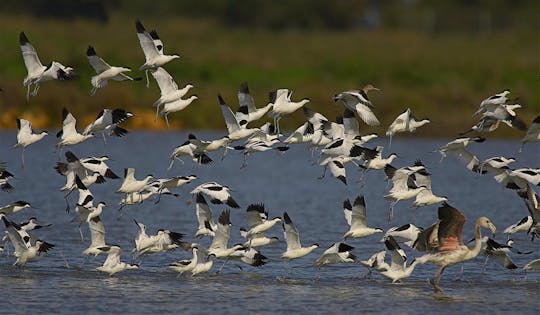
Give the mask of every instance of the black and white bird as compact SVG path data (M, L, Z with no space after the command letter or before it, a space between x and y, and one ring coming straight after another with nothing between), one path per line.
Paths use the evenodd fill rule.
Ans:
M425 119L417 120L414 116L410 108L407 108L407 110L401 114L391 123L386 132L386 135L389 136L389 147L390 147L392 140L393 135L397 133L404 132L415 132L417 128L425 125L426 124L430 123L430 119Z
M2 213L6 215L10 215L20 211L27 208L31 208L31 204L28 202L23 200L19 200L12 203L2 206L0 206L0 213Z
M33 238L29 235L27 231L22 229L19 225L7 219L6 216L0 213L0 217L4 224L5 225L7 234L10 241L13 245L15 249L14 255L17 258L14 265L23 265L29 262L37 261L42 258L44 254L55 246L55 245L49 243L39 239Z
M356 197L352 206L348 198L343 202L343 211L347 222L350 227L348 231L343 235L343 239L346 239L350 237L355 238L360 238L375 234L376 233L381 233L384 231L379 228L372 228L367 226L367 210L365 202L364 195Z
M100 217L96 216L88 222L88 226L90 233L91 238L91 242L89 246L82 252L85 255L91 255L95 256L106 253L106 247L108 246L105 242L105 229L104 224Z
M140 193L144 188L147 184L153 177L152 175L147 175L143 180L137 180L135 177L135 168L125 168L124 173L124 180L119 188L115 193L122 193L127 195L134 193Z
M215 230L217 229L217 225L214 221L212 212L202 193L197 193L195 197L196 199L196 213L198 224L198 228L195 234L195 237L201 237L209 235L210 236L215 236Z
M385 245L387 249L391 254L391 263L388 267L384 267L380 269L375 269L378 271L384 276L392 280L393 283L397 282L403 279L410 277L418 262L415 260L407 267L407 257L403 249L401 249L399 245L393 237L389 236L385 241Z
M158 68L175 59L181 58L177 55L168 55L164 54L164 49L163 44L161 40L155 31L151 32L152 34L148 33L145 29L142 23L138 20L136 20L135 24L137 32L137 36L141 47L145 56L145 63L141 66L140 66L139 70L145 70L146 74L147 82L147 88L149 85L148 70L154 70Z
M540 115L536 117L535 117L526 132L525 136L520 140L521 144L520 145L519 152L521 152L525 143L530 142L536 142L540 141Z
M239 88L237 95L239 103L239 107L237 113L236 111L235 116L240 125L245 125L249 123L257 120L261 118L269 111L273 104L268 104L265 106L260 108L256 108L255 105L254 100L249 91L248 87L247 82L242 82Z
M509 255L511 252L513 241L512 239L507 240L507 242L503 244L497 242L493 239L488 237L483 237L483 243L485 239L485 243L483 247L486 258L484 265L484 269L488 260L492 259L500 265L507 269L516 269L518 268L512 260Z
M218 100L221 109L228 133L228 137L231 141L235 141L251 136L256 132L260 132L260 128L247 128L248 120L238 120L237 116L235 116L231 109L220 94L218 94Z
M112 110L110 109L104 109L99 113L94 121L85 128L82 134L84 135L93 134L100 132L102 132L104 141L105 141L105 134L121 137L129 132L118 125L124 122L131 117L133 117L133 114L124 110L124 109L117 108Z
M285 115L291 114L302 107L310 101L307 97L297 102L291 100L292 91L288 89L279 89L269 93L269 104L272 104L271 110L268 112L268 116L272 117L274 120L274 126L276 126L276 132L279 136L280 131L279 124L279 120Z
M227 186L221 185L216 182L208 182L200 185L191 191L191 194L201 193L209 197L211 202L215 204L226 204L233 208L238 208L240 207L230 194L230 190Z
M397 243L403 243L411 248L417 239L419 234L423 231L423 228L415 226L416 225L408 223L403 225L389 228L385 233L385 234L381 240L383 243L388 237L392 236Z
M518 233L528 233L531 228L533 224L533 220L532 216L528 215L517 222L507 227L503 232L504 233L508 235L508 238L511 234Z
M372 90L380 90L369 84L358 90L352 90L346 91L336 94L333 98L334 102L342 101L346 107L355 112L356 112L361 119L363 121L370 126L377 126L381 124L375 115L372 110L374 107L367 95L368 92Z
M97 89L102 88L108 85L108 80L121 81L125 81L127 80L132 81L137 80L141 80L141 78L133 78L127 75L126 72L130 72L132 70L128 67L111 66L100 57L97 55L95 50L93 46L88 46L86 53L88 61L97 74L91 77L91 83L93 87L90 93L91 96L95 95Z
M27 75L22 83L27 89L26 99L29 100L30 95L36 96L42 82L53 80L71 80L76 76L73 68L65 66L58 62L52 61L50 65L46 66L43 65L40 60L35 49L28 39L24 32L20 32L19 37L19 42L22 53L22 55L27 71ZM34 86L34 90L30 93L32 83Z
M397 169L388 163L384 169L388 179L392 180L393 185L388 194L385 195L384 198L392 201L390 206L389 219L390 221L393 216L393 208L400 200L404 200L416 197L420 192L428 188L425 186L420 186L416 184L414 174L418 172L429 175L426 170L425 167L421 166L405 167Z
M64 107L62 113L62 118L63 122L62 125L62 130L57 133L57 138L61 138L57 145L58 149L66 146L78 144L94 136L93 134L82 134L76 131L76 120L74 116Z
M187 100L182 98L188 93L190 89L194 87L192 84L186 84L183 88L179 89L177 84L169 73L164 69L159 67L150 71L152 75L158 84L161 94L159 99L154 102L152 106L156 108L156 114L155 121L157 121L161 106L168 106L167 115L174 108L176 111L180 111L189 105L194 100L193 96ZM168 121L167 116L165 116L167 122Z
M140 256L147 254L151 254L164 252L173 250L179 247L190 248L191 244L188 244L182 241L184 234L162 229L159 229L155 235L148 235L146 232L146 227L145 225L134 220L134 221L138 228L137 235L135 239L135 247L132 251Z
M336 242L323 252L323 253L314 263L314 267L320 267L324 265L342 263L352 263L356 262L357 258L351 251L355 248L351 246L342 242Z
M230 219L230 212L227 208L227 210L222 211L219 217L217 227L211 244L207 250L208 255L213 255L217 258L227 258L235 252L240 249L246 249L242 244L236 244L231 247L228 246L230 235L231 222Z
M105 246L101 247L101 250L106 253L107 253L107 257L102 266L95 268L99 271L109 274L111 276L117 273L121 272L125 270L130 270L139 269L138 265L134 264L130 264L123 262L121 262L121 258L122 250L119 245L113 245L111 246Z
M27 147L41 140L49 134L45 130L38 133L34 133L30 121L20 118L16 118L18 131L17 134L17 142L13 147L22 147L21 159L22 163L22 167L24 168L24 154L26 147Z
M247 211L248 220L250 227L250 229L246 231L245 236L246 238L250 238L261 233L265 232L271 228L277 223L282 221L280 217L276 217L272 219L268 219L268 213L265 209L264 204L250 204L247 208L246 213Z
M184 162L180 157L189 157L195 162L199 164L209 164L213 162L213 161L207 154L203 152L199 152L197 145L192 142L192 139L188 139L188 140L178 146L174 148L169 157L171 161L169 165L168 170L170 170L176 160L177 160L184 164Z
M506 102L510 99L506 96L511 93L511 91L507 89L502 92L489 97L485 99L480 103L479 108L473 115L473 117L479 114L481 114L485 112L489 107L501 105L506 104Z
M12 190L13 190L13 186L8 182L12 177L13 179L13 174L8 171L5 167L5 163L0 163L0 189L3 191L8 192Z
M286 251L282 253L281 258L290 260L300 258L310 253L314 250L319 247L319 243L314 243L307 247L302 247L300 242L299 233L296 227L289 216L287 212L284 212L282 217L283 219L282 225L285 239L287 246Z

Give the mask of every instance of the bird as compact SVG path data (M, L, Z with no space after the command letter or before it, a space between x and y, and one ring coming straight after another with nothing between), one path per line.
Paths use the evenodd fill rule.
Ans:
M372 148L373 154L366 153L363 155L364 163L359 167L365 170L373 169L378 170L383 169L387 164L391 164L397 157L398 159L398 154L394 152L390 154L385 158L381 155L384 148L381 146L377 146L374 150Z
M190 192L191 194L202 193L210 198L210 201L215 204L226 204L230 207L234 208L238 208L240 207L230 194L230 189L226 186L221 185L216 182L207 182L198 186Z
M130 264L123 262L121 262L121 258L122 250L119 245L113 245L109 246L104 246L99 249L107 253L107 257L102 266L95 268L99 271L109 274L111 276L117 273L121 272L125 270L130 270L139 269L138 265L134 264Z
M230 228L231 224L230 217L230 212L227 208L227 210L223 210L219 217L217 226L213 240L210 246L208 247L207 252L209 255L213 255L217 258L226 258L232 254L236 251L240 249L244 249L244 246L241 244L236 244L232 247L228 247L228 243L230 238Z
M12 147L22 147L21 160L22 164L22 168L24 168L24 154L26 147L27 147L41 140L48 135L48 132L42 131L38 133L34 133L30 121L20 118L16 118L18 132L17 133L17 143Z
M248 220L250 227L250 229L246 231L245 236L246 238L250 238L260 233L264 233L271 228L277 223L282 221L280 217L276 217L272 219L268 219L268 213L265 209L264 204L251 204L247 207L246 211L248 216Z
M429 228L420 233L414 247L420 250L434 251L434 253L429 253L419 257L416 259L417 263L423 264L429 262L433 263L439 267L432 282L435 292L441 293L440 282L443 271L449 266L474 258L480 253L482 245L481 227L489 229L494 235L496 228L489 218L483 216L477 219L474 227L475 235L473 248L471 249L463 244L462 235L463 225L466 219L464 215L457 209L445 202L438 209L438 213L439 221Z
M157 32L152 32L154 37L149 33L145 29L143 25L140 20L136 20L135 25L136 25L137 35L141 47L145 56L145 63L141 66L140 66L139 70L145 70L147 81L147 87L149 87L148 70L154 70L175 59L181 58L180 56L175 54L171 55L167 55L163 53L163 44L159 37L157 36ZM156 47L156 43L158 44Z
M428 188L425 186L419 186L415 183L414 174L418 172L429 175L424 166L417 166L417 162L414 167L408 167L397 169L390 164L387 164L384 169L387 178L392 180L393 185L389 193L384 196L385 199L392 200L390 207L389 220L391 220L393 216L393 207L401 200L409 199L417 196L422 191Z
M476 112L472 115L473 117L486 111L487 108L494 105L496 106L506 104L506 102L510 99L506 96L512 92L508 89L504 90L504 91L489 97L485 99L480 103L479 108Z
M265 236L264 232L257 233L249 236L247 235L247 231L244 227L240 228L240 235L243 237L248 239L243 245L248 248L265 246L279 241L281 240L277 237L273 236L274 237L269 237Z
M89 162L88 161L84 163L71 151L67 151L65 155L68 163L58 162L56 163L55 170L61 175L66 176L66 184L59 190L65 191L69 191L65 198L69 195L71 191L77 188L76 177L80 179L84 186L87 187L95 183L101 184L105 182L105 175L110 178L119 178L111 171L107 172L108 167L93 167L98 164Z
M14 189L12 185L8 182L12 177L13 179L13 174L6 169L4 163L0 163L0 189L3 191L8 192Z
M291 101L292 90L286 89L277 89L279 90L269 92L269 104L272 104L271 110L268 112L268 116L272 117L274 120L274 126L276 126L277 134L280 134L279 121L284 115L290 114L302 107L309 102L310 102L310 98L304 98L297 102Z
M517 222L507 227L503 232L504 233L508 235L508 238L511 234L518 233L528 233L533 224L533 220L532 216L528 215Z
M22 200L19 200L9 204L2 206L0 206L0 213L7 215L13 214L22 210L28 208L32 207L30 203L26 201Z
M159 99L154 102L152 106L156 108L156 112L155 121L157 121L158 116L160 112L160 106L170 104L168 107L170 111L170 109L176 109L176 111L182 110L190 104L195 98L189 98L192 100L190 101L181 98L188 93L190 89L194 87L192 84L188 83L183 88L179 89L177 84L169 73L164 69L159 67L150 71L152 75L158 84L161 94Z
M62 130L59 131L56 136L56 137L61 139L57 144L57 148L60 149L65 146L73 145L78 144L94 136L93 134L88 134L84 135L76 131L76 120L74 116L64 107L62 113L62 117L63 123Z
M180 260L169 264L169 269L170 269L181 274L192 271L194 269L198 262L198 258L200 255L202 259L202 257L199 253L199 249L197 246L193 246L191 250L192 252L192 259L186 260Z
M391 264L377 269L382 275L392 280L392 284L406 278L410 277L410 276L418 263L415 259L407 267L407 256L403 250L392 236L389 236L385 241L385 245L387 249L391 254Z
M409 107L405 112L399 115L391 124L386 131L386 135L389 136L389 147L390 147L393 135L400 132L415 132L417 128L418 128L426 124L430 123L429 119L416 120L416 119Z
M123 67L111 66L100 57L97 55L95 50L93 46L88 46L86 53L88 61L92 67L96 72L96 75L91 77L91 83L93 87L90 93L91 96L95 95L97 89L102 88L108 85L108 80L123 81L138 81L142 79L138 77L136 78L129 77L126 73L131 71L130 67Z
M419 234L423 231L423 228L415 226L414 224L408 223L401 226L393 227L389 228L381 240L382 243L391 236L395 241L399 243L403 243L411 248L417 239Z
M169 114L183 110L195 100L198 99L198 95L191 95L189 98L185 99L179 99L173 102L171 102L164 104L162 110L160 111L160 115L164 116L166 123L166 124L168 128L170 127L168 117Z
M347 198L343 204L343 209L345 217L350 228L342 237L344 240L350 237L357 238L367 237L368 236L377 233L381 233L384 231L379 228L374 228L368 227L366 222L367 216L367 211L364 196L362 195L355 198L353 206Z
M369 126L379 126L380 122L374 114L372 110L374 107L367 95L368 92L372 90L381 90L369 84L358 90L352 90L346 91L336 94L333 98L334 102L342 101L346 107L353 111L357 113L360 118Z
M427 206L447 201L449 199L445 196L438 196L434 195L432 191L431 180L430 174L425 171L418 171L414 173L415 180L415 184L420 187L424 187L427 189L422 190L415 196L415 200L411 206L418 208L419 207ZM414 165L418 166L423 165L420 163Z
M201 249L199 250L195 250L193 251L195 256L196 256L196 263L194 267L190 271L193 277L194 276L202 273L206 273L210 271L213 265L214 260L216 259L216 255L212 254L206 255L206 250Z
M90 232L91 240L90 244L83 252L84 255L91 255L96 256L107 252L108 245L106 245L105 240L105 228L100 216L96 216L89 221L88 222L88 227Z
M123 136L129 132L127 130L119 126L119 124L124 122L130 118L133 117L133 113L132 113L120 108L112 109L104 109L99 112L95 120L87 126L85 128L82 134L84 135L93 134L100 132L102 132L104 142L106 143L105 138L105 133L119 137Z
M369 258L365 260L360 261L361 264L369 269L369 271L368 275L371 274L372 269L379 270L377 271L383 270L387 270L391 267L385 261L384 262L386 254L386 250L382 250L374 254Z
M215 236L215 230L217 229L217 225L214 221L212 212L202 193L198 193L195 195L196 201L196 214L198 222L198 228L195 234L195 237L202 237L207 235L211 236Z
M497 243L493 238L487 238L485 246L484 253L486 256L486 263L490 258L493 259L500 265L507 269L516 269L518 268L512 260L508 254L509 254L512 247L513 240L509 239L505 244Z
M140 193L145 186L153 177L152 175L147 175L143 180L137 180L134 175L135 175L135 168L125 168L124 173L124 180L119 188L115 193L123 193L127 195L133 193Z
M255 106L253 97L250 94L247 82L241 82L237 95L239 104L238 110L235 114L235 116L240 125L244 125L257 120L261 118L269 111L273 104L268 104L265 106L260 108L256 108ZM245 121L245 123L242 122Z
M258 128L247 128L247 120L238 121L237 117L234 114L221 95L222 94L218 94L218 100L224 119L228 133L228 137L231 141L235 141L251 136L255 133L261 130ZM242 124L239 123L242 122Z
M198 178L196 175L190 174L192 175L184 176L176 176L169 178L158 179L152 182L155 184L155 183L159 184L159 187L158 192L162 191L166 189L167 191L171 189L178 188L182 186L190 183Z
M239 249L234 252L227 257L232 259L241 261L251 266L256 267L260 267L266 264L267 257L261 254L260 251L250 247L246 247Z
M537 271L535 270L540 270L540 259L537 259L533 260L524 265L523 268L525 270L532 270Z
M329 156L319 163L322 166L324 166L323 173L319 178L320 179L324 178L327 169L329 169L332 176L340 181L347 186L347 179L346 174L345 163L352 162L353 158L344 156Z
M281 258L290 260L300 258L310 253L314 250L319 247L319 243L314 243L307 247L302 247L300 242L299 233L296 227L289 216L287 212L284 212L282 217L283 219L282 226L287 247L286 251L281 254Z
M519 152L521 152L526 142L536 142L540 141L540 115L536 117L535 117L526 132L525 136L520 140L521 144L520 145Z
M46 66L43 65L40 60L35 49L28 39L24 32L20 32L19 37L19 42L24 62L28 73L23 82L23 86L27 87L26 99L29 100L30 95L36 96L42 82L56 79L59 80L70 80L75 78L75 72L73 68L65 66L58 62L52 61L50 65ZM30 93L31 85L34 84L34 89L32 93Z
M162 229L159 229L155 235L148 235L146 232L146 227L144 224L137 222L134 218L134 221L138 228L137 235L135 239L135 247L132 251L140 256L147 254L151 254L169 251L173 250L179 247L186 247L191 246L180 240L184 237L184 234Z
M42 240L30 237L26 230L21 229L21 227L15 223L7 219L5 215L0 214L1 219L5 225L7 234L10 241L13 245L15 249L14 255L17 258L14 265L23 265L29 262L35 262L42 258L44 253L56 246Z
M323 252L323 253L314 263L314 267L320 267L324 265L342 263L351 263L356 262L357 258L351 251L355 248L351 246L342 242L336 242Z
M476 137L459 137L455 139L440 147L438 150L441 155L441 162L447 155L447 153L451 153L457 155L461 154L461 150L463 150L470 144L474 142L479 143L485 142L483 141L487 140L483 137L474 136Z
M169 165L168 170L172 168L175 160L179 160L183 164L184 162L179 158L186 156L191 157L193 161L199 164L209 164L213 162L213 161L206 153L202 152L198 152L197 145L192 142L192 139L188 139L188 140L173 149L173 150L169 157L171 161Z

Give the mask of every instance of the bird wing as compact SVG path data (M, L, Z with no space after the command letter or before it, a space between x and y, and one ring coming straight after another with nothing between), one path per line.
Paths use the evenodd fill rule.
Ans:
M357 228L366 227L366 218L367 212L365 203L364 196L358 196L355 200L352 209L351 225L351 229Z
M104 225L99 216L96 216L88 222L88 226L90 231L91 239L91 247L107 246L105 244L105 230Z
M379 126L380 124L379 120L377 118L369 106L366 105L361 103L357 103L355 107L356 111L361 119L367 124L370 126Z
M218 98L223 116L225 121L228 132L230 134L241 129L241 128L234 114L230 108L225 102L221 96L222 95L218 95Z
M156 68L158 69L152 70L150 71L152 75L155 79L160 89L162 97L163 96L175 91L179 88L178 87L176 83L172 77L164 68L160 67Z
M359 135L359 124L354 112L348 108L345 108L343 116L343 118L344 134L351 137L355 137L355 136Z
M343 210L345 218L349 226L351 225L352 219L352 206L349 200L350 199L346 199L343 204Z
M250 204L247 208L246 212L248 217L248 222L251 228L263 223L267 218L264 207L264 204Z
M93 67L97 74L99 74L111 68L111 66L100 57L96 54L94 48L90 45L87 50L87 57L90 64Z
M27 137L31 135L32 133L31 123L27 120L21 118L17 118L18 135L17 136L18 138Z
M463 226L465 221L465 217L460 211L445 202L438 209L438 215L440 220L438 230L438 238L439 246L438 250L452 250L463 244L462 238L462 234Z
M200 192L196 196L196 213L198 221L199 227L199 229L203 229L206 227L205 222L209 223L211 227L215 225L213 218L213 215L204 197Z
M287 251L301 248L301 242L300 244L299 234L297 229L291 220L288 214L285 212L283 215L283 221L282 226L284 231L284 235L287 245Z
M217 229L216 229L214 238L209 248L220 248L227 249L230 236L230 213L227 209L221 213L221 214L218 220Z
M63 123L62 132L64 136L75 134L77 133L76 128L76 120L72 114L65 108L63 110Z
M249 91L248 86L246 82L243 82L241 85L237 94L238 99L240 108L244 107L248 109L247 113L252 113L256 111L257 109L254 104L254 100Z
M42 70L44 67L40 60L34 47L28 40L24 32L21 32L19 38L20 45L24 62L26 67L29 74Z
M23 230L15 223L8 220L4 217L2 217L3 222L4 221L8 235L8 237L13 245L17 254L20 255L27 250L31 245L31 238L27 231Z
M136 22L137 36L139 40L140 45L142 49L146 59L146 61L150 60L160 55L160 53L156 47L153 39L149 33L145 29L141 22L137 20Z

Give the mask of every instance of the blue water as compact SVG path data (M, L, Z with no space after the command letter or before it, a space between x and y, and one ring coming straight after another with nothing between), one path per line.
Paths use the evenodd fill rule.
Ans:
M69 223L74 214L66 214L63 193L58 190L66 182L53 168L55 161L66 159L54 152L55 139L51 136L26 150L26 167L21 169L20 150L10 149L15 141L15 132L1 132L0 137L0 159L16 177L11 182L15 189L10 193L0 192L0 205L22 199L35 206L10 216L13 221L24 221L33 216L54 226L33 232L39 237L57 246L42 260L22 267L13 267L14 257L0 255L1 313L44 313L77 314L125 312L129 314L162 312L208 314L212 312L236 314L240 312L322 314L384 313L397 312L405 314L432 313L454 314L458 312L539 314L540 273L526 273L521 269L509 271L490 261L482 274L483 255L465 264L463 277L458 281L460 266L448 267L443 276L444 299L434 296L428 281L437 268L429 264L418 266L411 277L398 284L393 284L377 273L366 279L367 270L359 264L341 264L316 270L311 265L326 247L339 240L347 229L342 210L344 198L354 199L359 194L365 195L369 226L388 228L413 221L411 201L402 201L396 205L392 222L387 221L389 202L382 197L387 190L383 171L370 171L360 183L361 173L352 165L347 166L348 187L328 175L319 181L323 169L314 162L306 145L293 146L282 156L272 152L251 154L247 168L241 169L242 156L233 151L221 162L219 153L210 154L215 161L211 166L198 166L187 159L184 165L177 163L168 172L169 155L173 148L185 141L188 133L162 133L134 132L121 139L109 139L105 147L99 137L69 149L79 157L107 155L113 160L108 163L119 176L125 167L135 167L137 178L151 173L156 177L196 174L200 179L177 190L179 198L164 196L157 205L150 201L118 211L119 195L113 192L121 185L121 179L90 187L97 200L104 200L108 205L101 217L105 223L107 243L120 245L124 249L123 260L130 262L136 229L133 218L146 224L150 233L163 228L187 234L186 240L209 244L209 239L195 240L196 216L189 191L203 182L214 181L227 185L242 208L231 212L232 230L230 244L243 241L238 232L238 227L247 226L245 208L251 203L264 203L271 217L287 212L298 227L303 244L320 243L321 247L309 255L288 264L279 258L286 245L282 242L260 249L269 259L265 266L256 268L229 262L216 274L222 262L217 260L211 273L194 277L177 275L166 268L170 262L190 257L189 253L180 251L144 257L139 270L127 271L110 277L95 270L106 257L86 258L81 253L90 243L87 228L83 225L85 241L81 241L77 223ZM528 214L525 206L513 191L504 189L489 176L471 173L456 159L449 157L439 164L440 154L431 152L451 139L405 139L397 137L390 150L400 155L393 165L397 167L410 165L420 158L431 172L434 194L448 196L451 204L467 215L463 239L473 238L472 228L477 216L487 215L498 228L497 240L504 243L503 229ZM523 152L518 154L518 142L487 139L484 143L471 145L469 149L481 159L500 155L517 157L514 167L540 167L540 150L537 144L528 144ZM520 266L533 259L540 258L539 241L531 242L526 234L513 235L516 249L534 252L528 255L513 255L514 262ZM356 255L364 260L383 247L379 236L348 240ZM437 205L415 210L414 224L426 227L437 220ZM198 138L211 139L221 135L214 132L197 132ZM283 238L281 228L277 225L266 234ZM385 138L371 142L368 146L387 145ZM410 260L421 254L405 247ZM225 207L211 204L216 217ZM77 200L73 193L71 205Z

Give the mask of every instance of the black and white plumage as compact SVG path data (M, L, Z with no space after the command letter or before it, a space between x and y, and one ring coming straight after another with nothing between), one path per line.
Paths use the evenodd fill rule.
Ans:
M368 236L377 233L381 233L384 231L379 228L372 228L367 226L367 210L364 197L363 195L356 197L352 206L348 198L343 202L343 209L345 217L347 222L350 227L348 231L343 235L343 239L346 239L350 237L357 238L367 237Z
M386 135L389 136L389 147L391 144L392 138L394 134L402 132L415 132L417 128L418 128L426 124L430 123L430 119L425 119L417 120L414 116L410 108L407 108L407 110L401 114L391 123L386 132Z
M397 243L403 243L411 248L418 237L418 236L423 230L423 228L414 225L409 223L401 226L393 227L389 228L385 233L385 234L381 240L383 243L388 237L392 236Z
M510 235L510 234L519 233L528 233L531 228L533 224L533 220L532 216L528 215L517 222L507 227L503 232L504 233Z
M207 251L208 255L213 255L217 258L227 258L235 252L240 249L244 249L244 246L241 244L236 244L232 247L228 247L230 236L231 221L230 220L230 212L227 208L227 210L222 211L219 217L217 226L213 240Z
M199 164L209 164L214 161L203 151L199 150L199 147L193 141L192 137L180 145L174 148L172 152L169 157L171 161L168 168L170 170L173 165L175 160L179 160L183 165L184 161L180 158L185 156L190 157L195 162Z
M0 189L3 191L8 192L12 190L13 190L13 186L8 182L12 177L13 179L13 174L6 169L4 163L0 163Z
M218 99L228 133L228 138L232 141L239 140L251 136L255 133L261 130L258 128L247 128L247 120L239 120L234 114L221 95L222 94L218 94Z
M304 256L310 253L315 249L319 247L319 243L314 243L310 246L306 247L302 247L300 242L299 233L296 227L289 216L287 212L284 212L282 216L283 220L282 224L285 240L287 244L287 248L285 252L281 254L281 258L290 260L299 258Z
M120 187L115 193L122 193L126 194L135 193L140 193L144 188L147 184L153 177L152 175L147 175L143 180L137 180L135 177L135 168L125 168L124 173L124 179Z
M272 106L270 111L268 112L268 116L274 118L274 126L276 126L277 135L280 133L279 124L279 120L285 115L290 114L294 112L302 107L310 101L307 97L297 102L291 100L292 91L288 89L277 89L279 90L269 92L269 102Z
M148 75L147 70L153 70L164 65L169 62L181 57L175 54L173 55L168 55L164 54L164 50L163 43L159 37L156 31L153 31L152 34L148 33L145 29L142 23L138 20L136 20L135 24L137 32L137 36L142 50L145 56L145 63L141 66L140 66L139 70L146 70L147 86L148 88L149 84Z
M479 114L481 114L485 112L488 108L495 106L507 104L505 103L510 99L506 96L512 92L508 89L504 90L504 91L491 96L485 99L480 103L479 108L473 115L473 117Z
M116 245L106 246L100 248L105 253L107 253L107 257L102 266L95 268L99 271L109 274L109 276L121 272L125 270L129 270L138 269L138 265L134 264L129 264L121 261L121 257L122 251L120 247Z
M9 215L20 211L24 209L32 207L30 206L32 205L28 202L23 200L19 200L12 203L2 206L0 206L0 213L2 213L6 215Z
M84 255L91 255L96 256L102 254L106 252L106 247L108 246L105 242L105 227L103 222L100 217L101 216L97 216L88 221L88 227L90 232L91 242L90 244L83 252Z
M36 96L42 82L53 80L71 80L76 76L73 68L65 66L58 62L54 61L48 66L44 66L41 62L34 47L29 41L24 32L20 32L19 37L19 42L23 58L27 71L27 75L22 83L27 89L26 99L29 100L30 95ZM34 89L32 93L29 92L32 84L34 85Z
M145 225L134 220L134 221L138 228L137 235L135 239L135 248L132 250L140 256L147 254L151 254L169 251L173 250L179 247L190 248L191 244L182 241L184 234L162 229L159 229L155 235L148 235L146 232L146 227Z
M525 136L520 140L521 144L519 150L519 152L521 152L525 143L530 142L536 142L540 141L540 115L536 117L535 117L526 132Z
M98 168L96 163L88 162L83 163L72 151L67 151L65 154L67 163L61 162L56 162L55 170L60 174L66 177L66 184L59 190L66 191L70 191L76 188L76 176L80 179L84 186L88 187L93 184L96 183L100 184L105 182L105 176L112 178L119 178L106 167L102 167Z
M412 262L408 267L407 264L407 257L404 251L392 236L389 236L385 241L385 245L387 249L391 254L391 264L379 269L375 269L378 271L384 276L392 280L393 284L394 283L402 279L410 277L417 264L416 260Z
M59 148L70 145L74 145L82 142L94 136L93 134L82 134L76 131L76 120L74 116L65 108L63 108L62 115L62 130L57 133L57 138L61 138L57 145L58 149Z
M486 239L484 253L486 256L486 264L487 260L491 259L495 261L500 265L507 269L516 269L518 268L512 260L509 255L511 251L513 242L510 238L505 244L497 243L494 239L485 237Z
M405 167L397 169L388 163L384 169L388 179L392 180L393 185L388 194L384 196L385 199L392 200L390 207L389 218L391 220L393 216L393 208L400 200L404 200L416 197L421 191L428 189L426 186L419 186L415 181L415 173L421 173L426 175L429 175L423 165L419 165L418 160L413 167Z
M130 72L132 70L128 67L111 66L100 57L96 54L95 47L89 46L86 52L87 58L90 64L97 74L91 78L91 83L93 87L90 93L91 96L95 95L97 89L102 88L108 85L108 80L121 81L127 81L139 80L142 78L133 78L127 75L126 72Z
M27 147L41 140L49 134L45 130L38 133L34 133L30 121L20 118L16 118L18 132L17 133L17 142L13 147L22 147L21 159L22 163L22 167L24 168L24 154L26 147Z
M238 208L240 207L230 194L230 190L227 186L221 185L216 182L208 182L200 185L191 191L191 194L201 193L209 197L211 202L215 204L226 204L233 208Z
M315 261L314 266L316 267L320 267L324 265L342 263L352 263L356 262L357 258L351 251L355 248L351 246L342 242L336 242L323 252L323 254Z
M245 237L250 238L258 234L263 233L270 229L276 224L281 221L281 217L276 217L272 219L268 219L268 213L265 209L264 204L250 204L247 208L246 213L247 211L248 221L251 228L246 232Z
M256 108L255 105L254 100L249 91L248 87L247 82L243 82L240 86L237 95L239 103L239 107L237 113L236 111L235 116L240 125L245 125L253 121L255 121L261 118L269 111L273 104L268 104L261 108Z
M13 245L15 249L14 255L17 258L14 265L23 265L29 262L33 262L41 259L46 252L55 246L55 245L49 243L39 239L33 238L29 235L27 231L22 229L19 225L7 219L5 215L0 214L0 217L6 228L7 234L10 241Z
M485 141L485 138L481 137L461 137L454 140L439 148L439 152L441 155L441 162L449 154L466 164L466 168L474 172L478 172L478 168L480 163L479 159L465 148L473 142L480 143Z
M187 94L190 89L194 87L192 84L186 84L183 88L179 89L177 84L169 73L164 69L159 67L150 71L152 75L158 84L161 94L159 99L154 102L152 106L156 108L156 114L155 121L157 121L158 115L160 112L161 105L165 108L160 113L167 113L175 111L179 111L187 107L191 102L197 98L195 95L187 99L181 99ZM167 116L165 114L166 122L168 122Z
M133 117L133 114L124 110L124 109L117 108L112 110L110 109L104 109L99 113L94 121L85 128L82 134L84 135L93 134L99 132L107 133L108 135L112 135L120 137L127 134L127 130L118 125L124 122L131 117Z
M352 90L346 91L336 94L333 98L334 102L341 101L343 102L345 106L351 110L356 112L361 119L363 121L370 126L376 126L381 125L379 121L372 111L373 105L369 99L367 95L368 91L373 90L380 90L372 86L373 85L368 84L363 88L359 90Z
M212 212L202 193L197 193L195 199L196 197L196 214L198 222L198 227L197 231L195 235L197 237L202 237L207 235L211 236L215 236L215 231L218 225L214 221Z

